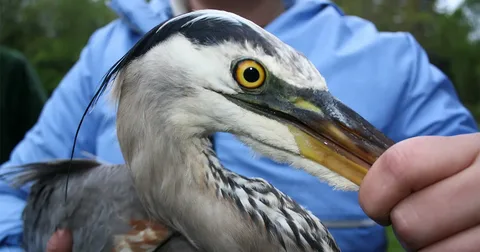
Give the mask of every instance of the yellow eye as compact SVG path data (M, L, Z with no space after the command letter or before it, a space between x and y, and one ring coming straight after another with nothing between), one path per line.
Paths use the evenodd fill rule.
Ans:
M266 73L264 67L254 60L247 59L238 62L235 66L233 75L238 84L245 88L252 89L257 88L264 84L266 76Z

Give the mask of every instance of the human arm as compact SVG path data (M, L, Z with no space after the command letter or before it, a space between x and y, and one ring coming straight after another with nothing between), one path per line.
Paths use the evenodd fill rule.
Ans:
M91 80L91 66L94 66L90 45L83 49L78 61L66 75L45 105L37 122L12 152L9 160L0 168L1 173L8 171L10 166L59 158L68 158L72 147L74 135L81 117L93 94L95 86ZM0 209L0 249L19 246L21 241L22 225L21 216L29 188L14 189L8 185L6 181L0 181L0 201L3 205ZM82 128L76 149L88 151L93 153L91 141L95 132L92 124L86 123ZM82 132L89 132L83 135Z
M395 113L395 118L392 122L388 130L390 137L397 141L421 135L453 135L477 132L477 124L469 111L462 104L457 95L453 85L446 75L433 65L431 64L425 51L415 40L412 35L407 34L405 38L407 41L405 50L401 58L398 59L398 67L408 69L407 83L402 91L402 95Z

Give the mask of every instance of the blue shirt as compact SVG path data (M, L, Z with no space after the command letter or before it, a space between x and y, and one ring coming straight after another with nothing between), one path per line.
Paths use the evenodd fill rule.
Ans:
M459 101L451 83L446 76L430 63L425 52L409 33L378 32L373 24L357 17L345 16L339 8L329 1L319 0L297 0L288 2L288 9L265 28L285 42L305 54L325 77L332 93L390 137L397 141L419 135L452 135L477 131L475 121ZM12 153L10 160L3 166L60 158L68 158L77 126L81 116L107 69L132 47L142 34L173 15L168 0L155 0L147 3L143 0L112 0L111 6L121 17L95 32L82 52L78 61L67 74L46 104L38 121ZM357 193L337 191L304 172L285 165L278 164L266 158L253 158L250 149L238 141L231 134L217 133L214 138L217 152L222 163L228 168L243 175L262 177L306 207L327 224L343 251L385 251L386 241L383 228L377 225L367 217L359 206ZM78 138L75 157L84 157L81 152L89 152L110 163L124 163L115 134L115 113L103 104L103 99L85 119ZM0 181L0 252L18 250L22 230L21 215L29 188L15 190Z

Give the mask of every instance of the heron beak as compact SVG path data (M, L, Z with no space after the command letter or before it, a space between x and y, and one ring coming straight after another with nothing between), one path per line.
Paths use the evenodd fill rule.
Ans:
M289 121L288 128L294 136L301 155L308 159L320 164L356 184L360 185L369 168L387 148L395 143L388 138L362 117L351 109L333 97L329 92L321 91L298 96L291 101L292 107L288 114L295 119Z
M344 177L359 186L371 166L385 150L395 143L357 113L336 99L328 91L318 91L293 89L290 85L278 85L268 91L257 95L238 94L230 99L246 108L276 120L286 125L294 136L301 156L317 163Z

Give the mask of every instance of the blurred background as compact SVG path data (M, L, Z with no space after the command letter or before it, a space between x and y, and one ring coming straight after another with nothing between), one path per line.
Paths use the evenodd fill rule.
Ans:
M480 0L335 0L347 15L353 15L368 19L376 24L379 30L390 31L406 31L411 32L429 54L431 62L445 72L454 83L460 97L480 122ZM104 0L0 0L0 44L23 53L33 66L46 92L50 94L67 71L77 59L81 50L94 30L106 24L116 17L114 13L106 7Z
M379 30L388 31L407 31L414 35L427 52L432 63L446 73L453 82L462 101L480 123L480 0L337 0L336 2L347 14L361 17L374 22ZM17 56L22 59L38 88L48 97L77 59L81 50L86 43L92 32L116 18L115 14L108 9L103 0L0 0L0 46L19 53ZM27 129L33 125L44 101L41 94L31 121L25 123ZM403 251L400 247L389 229L390 251ZM2 151L9 152L7 145L1 145ZM14 145L17 140L12 137L10 145ZM5 90L2 97L6 97L9 93ZM19 142L24 133L21 132Z

